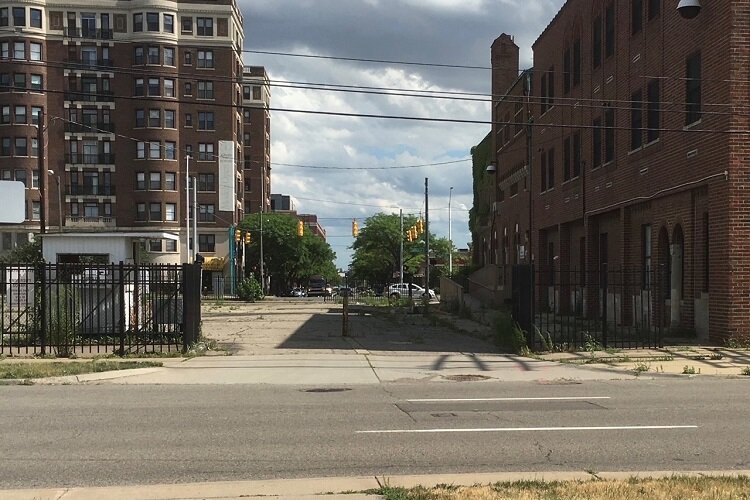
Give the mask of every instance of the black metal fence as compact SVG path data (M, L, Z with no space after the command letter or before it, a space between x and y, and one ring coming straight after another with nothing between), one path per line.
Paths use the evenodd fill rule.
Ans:
M665 299L668 287L665 270L613 268L603 265L600 269L589 271L574 269L566 270L521 266L514 271L514 314L524 328L524 315L531 326L526 328L529 347L534 350L565 350L575 348L595 349L612 347L623 348L646 348L661 347L665 312ZM533 285L524 284L533 278Z
M200 265L128 265L122 263L105 265L73 264L0 265L0 354L55 354L59 356L164 352L186 350L200 336Z

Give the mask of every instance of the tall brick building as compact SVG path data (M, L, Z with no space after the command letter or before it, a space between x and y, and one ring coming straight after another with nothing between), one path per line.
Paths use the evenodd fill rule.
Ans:
M750 234L747 163L750 116L745 110L750 82L750 0L705 1L701 14L691 21L679 17L675 3L656 0L568 0L533 45L534 67L518 76L518 48L510 37L502 34L492 46L493 91L498 97L493 107L492 160L497 166L493 198L482 214L488 222L475 230L475 256L488 267L496 267L502 295L510 296L509 265L532 261L537 269L562 274L574 269L590 272L603 268L627 270L643 291L656 286L648 276L658 276L663 292L650 307L668 329L692 331L716 341L750 335ZM640 291L614 298L613 304L626 318ZM571 297L556 297L564 305Z
M247 214L261 211L265 212L269 210L271 197L270 118L270 83L264 67L251 66L245 68L243 79L243 92L244 108L243 112L244 134L243 144L244 148L244 209Z
M196 178L198 191L197 238L198 252L221 263L229 252L229 227L240 220L245 212L243 139L255 134L254 121L243 120L243 106L267 102L268 88L262 68L251 68L248 76L261 76L248 86L243 86L243 18L234 0L216 0L209 4L189 1L135 2L106 0L95 4L80 1L34 0L0 3L0 175L3 180L21 180L27 185L27 219L23 225L0 228L0 250L7 251L39 231L41 200L36 140L38 112L43 111L46 144L44 170L54 172L46 176L47 232L81 233L83 240L93 245L88 233L137 234L150 260L158 262L183 262L187 259L185 173ZM253 143L251 158L269 158ZM269 123L267 114L260 123L267 138ZM261 87L261 100L255 100L256 87ZM179 238L159 238L167 233Z

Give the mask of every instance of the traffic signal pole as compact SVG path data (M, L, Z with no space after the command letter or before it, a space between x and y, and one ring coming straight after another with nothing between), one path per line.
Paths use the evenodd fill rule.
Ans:
M425 204L424 235L425 241L425 289L427 294L427 298L424 302L425 307L424 308L425 314L427 316L430 297L429 294L430 272L429 250L430 246L429 217L429 195L428 178L425 178Z
M400 209L400 256L399 279L398 283L404 283L404 236L403 213L403 209Z

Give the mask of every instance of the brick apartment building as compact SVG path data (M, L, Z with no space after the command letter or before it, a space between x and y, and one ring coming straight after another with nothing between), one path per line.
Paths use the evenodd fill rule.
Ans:
M651 314L660 316L667 328L695 331L701 337L717 341L750 335L750 233L747 165L750 116L745 110L750 84L750 0L706 1L700 14L690 21L679 17L675 3L656 0L568 0L533 45L534 67L518 75L518 48L509 35L501 35L492 46L492 90L498 97L493 107L493 131L482 145L489 150L489 161L496 165L496 175L478 180L473 257L497 275L500 293L509 298L511 264L533 262L538 270L562 276L573 269L596 272L604 267L628 273L642 291L655 287L654 275L664 293L651 295ZM633 313L631 305L642 298L637 291L611 300L624 319ZM562 287L556 300L565 308L571 291ZM590 293L589 309L599 300Z
M244 108L243 112L244 134L243 142L244 150L244 210L247 214L261 211L265 212L269 210L271 195L270 120L270 83L264 67L251 66L245 68L243 79L243 94Z
M153 262L183 262L187 259L185 173L197 179L198 224L197 247L202 256L220 261L229 254L229 227L240 221L244 213L243 138L251 137L251 157L268 161L267 144L269 120L252 118L256 104L267 103L269 93L261 67L246 72L242 62L243 18L234 0L219 0L206 4L188 1L142 2L108 1L95 4L80 1L36 0L0 3L0 179L23 181L27 187L27 220L21 225L0 227L0 250L6 251L26 241L40 229L41 196L37 152L37 113L43 112L45 131L44 171L53 171L46 178L47 232L81 235L82 245L94 250L103 233L136 235ZM81 244L69 247L70 255L58 255L58 259L74 258L81 253ZM262 125L265 141L254 142L255 125ZM245 73L254 78L250 85L242 85ZM254 99L259 85L261 98Z

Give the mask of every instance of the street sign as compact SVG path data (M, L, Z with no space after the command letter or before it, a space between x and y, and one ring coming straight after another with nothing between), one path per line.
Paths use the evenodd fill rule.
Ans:
M22 182L14 181L0 181L0 197L3 201L3 210L0 210L0 223L18 224L25 222L25 186Z

